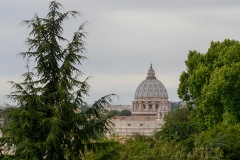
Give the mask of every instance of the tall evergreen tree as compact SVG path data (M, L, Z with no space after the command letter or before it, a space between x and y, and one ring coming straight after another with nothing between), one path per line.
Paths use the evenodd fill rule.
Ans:
M85 46L84 39L86 34L84 31L84 22L73 35L72 41L63 37L63 21L71 17L76 18L80 13L75 11L61 12L61 4L53 0L49 5L49 12L43 19L36 14L32 20L23 21L31 30L26 42L29 48L28 51L20 54L28 61L34 61L35 66L32 72L29 66L27 67L28 71L23 75L24 81L20 83L11 82L15 91L8 96L17 102L17 108L8 110L7 114L8 122L3 131L4 134L1 143L2 154L11 153L11 158L16 159L50 159L48 160L81 159L86 150L91 151L99 149L103 149L109 144L101 143L97 140L101 134L108 130L109 120L104 111L103 106L108 104L111 100L111 95L103 97L95 102L91 107L87 107L83 97L88 93L89 86L86 81L78 81L81 72L77 67L85 58L83 54L85 50ZM81 110L82 106L86 109Z

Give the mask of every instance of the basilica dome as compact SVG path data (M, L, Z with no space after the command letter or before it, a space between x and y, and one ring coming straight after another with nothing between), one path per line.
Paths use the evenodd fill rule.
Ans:
M163 84L155 77L155 73L151 65L147 75L146 79L139 84L135 93L135 99L142 98L164 98L168 99L168 96L167 91Z

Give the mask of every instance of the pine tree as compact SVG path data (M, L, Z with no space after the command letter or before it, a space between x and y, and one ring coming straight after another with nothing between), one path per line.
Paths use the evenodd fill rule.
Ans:
M85 45L84 40L86 33L84 30L85 23L83 23L75 33L70 41L63 37L63 22L72 16L76 18L80 13L75 11L61 12L62 7L60 3L53 1L49 3L49 11L45 18L41 18L36 14L32 20L23 21L31 30L26 42L29 48L27 52L19 53L28 61L33 61L35 66L32 72L28 62L27 67L28 71L22 75L24 79L22 83L11 82L15 91L8 96L17 103L17 107L7 111L8 122L3 131L4 134L1 143L2 154L11 153L10 158L17 159L29 159L33 160L50 159L48 160L80 159L86 151L93 151L107 147L108 143L102 143L98 141L99 136L106 132L110 123L109 119L105 114L103 106L108 105L111 100L111 95L105 96L98 100L90 107L86 108L87 104L84 101L84 96L88 94L89 85L87 83L87 79L83 81L78 81L79 77L82 73L77 67L84 60Z

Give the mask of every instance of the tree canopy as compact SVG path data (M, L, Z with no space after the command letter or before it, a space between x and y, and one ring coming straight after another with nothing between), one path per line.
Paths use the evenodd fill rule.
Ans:
M40 17L36 14L33 19L24 21L23 24L26 24L30 30L26 43L28 47L28 51L20 53L27 61L31 63L27 63L27 72L23 74L24 81L20 83L12 82L14 91L8 96L17 103L17 107L7 111L8 122L3 131L3 138L1 138L1 149L4 158L21 159L52 159L56 159L60 160L67 159L80 159L86 151L93 151L106 148L108 143L98 141L99 136L108 130L109 119L105 114L103 106L108 104L111 100L110 95L105 96L98 100L90 107L84 110L80 109L87 105L83 98L88 94L89 86L86 79L81 81L79 80L82 73L78 68L84 58L85 46L84 39L86 35L84 29L85 23L79 26L78 30L74 32L71 40L66 39L63 35L63 22L71 17L76 18L80 13L75 11L61 12L62 7L61 4L55 1L51 1L49 5L49 11L45 17ZM30 66L33 62L34 67L32 71ZM10 153L9 157L5 154Z
M160 131L156 132L155 137L169 141L173 140L178 142L181 141L182 141L190 137L192 133L195 133L195 127L193 123L189 120L188 115L189 117L189 112L187 108L178 108L174 110L173 110L168 114L166 115L164 125L162 126Z
M132 112L126 109L125 109L121 111L120 114L122 116L131 116Z
M240 121L240 101L239 97L240 93L240 41L226 39L222 42L211 42L210 48L208 50L205 54L194 51L190 51L188 57L186 61L187 70L182 72L180 78L180 82L178 90L179 97L183 100L188 102L188 106L194 110L194 115L193 117L202 129L210 127L218 123L223 121L228 124L231 123L236 123Z

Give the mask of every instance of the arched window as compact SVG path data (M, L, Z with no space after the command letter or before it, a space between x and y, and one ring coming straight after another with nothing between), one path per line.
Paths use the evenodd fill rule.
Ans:
M145 104L143 104L143 110L145 110Z
M149 108L150 109L152 109L152 105L150 103Z

